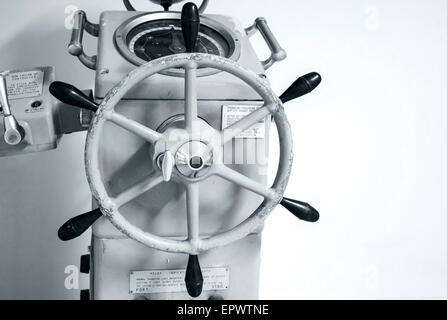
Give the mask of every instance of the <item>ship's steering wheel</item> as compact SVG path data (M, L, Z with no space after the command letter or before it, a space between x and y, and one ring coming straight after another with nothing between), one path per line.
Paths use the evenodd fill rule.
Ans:
M121 83L111 90L100 105L88 134L85 155L87 177L93 194L100 206L101 210L110 220L114 226L131 238L149 247L165 251L186 253L192 255L237 241L261 227L265 219L275 206L281 202L290 174L293 158L291 130L281 102L264 79L253 72L245 69L235 62L222 57L198 53L188 53L164 57L150 62L129 73ZM183 68L185 72L185 129L160 133L125 117L113 109L131 89L150 76L171 68ZM115 197L111 197L106 190L101 174L99 158L99 148L104 125L109 121L139 136L154 145L157 153L154 158L154 166L158 168L157 159L163 158L161 168L147 178ZM255 90L264 99L264 105L249 115L221 131L215 130L197 116L196 70L201 67L214 68L231 74L239 78ZM163 182L171 180L171 175L175 180L185 185L187 193L187 204L188 238L182 241L163 238L146 232L128 222L120 212L120 207ZM203 239L199 237L199 182L213 175L216 175L235 183L264 197L264 202L243 222L229 231ZM267 187L225 166L222 161L223 146L239 134L270 115L274 117L280 141L280 158L276 179L271 187Z

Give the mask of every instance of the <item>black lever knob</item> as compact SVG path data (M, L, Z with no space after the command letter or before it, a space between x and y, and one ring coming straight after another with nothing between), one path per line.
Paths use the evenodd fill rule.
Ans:
M182 10L181 17L181 25L184 39L186 48L186 52L193 53L195 50L198 36L200 27L200 15L198 7L193 3L189 2L184 5Z
M187 290L190 296L194 298L198 297L202 293L203 285L203 278L202 274L201 269L197 255L190 255L189 258L187 267L186 271L185 282Z
M317 72L313 72L303 76L299 78L280 96L280 100L284 103L292 100L302 96L311 92L317 87L318 87L321 82L322 78L321 78L320 74L316 73Z
M64 241L68 241L76 238L83 234L86 230L94 224L102 215L100 209L97 209L90 212L80 215L69 220L61 226L58 232L58 236L60 240Z
M308 204L300 201L287 198L284 197L281 203L281 205L291 212L294 215L298 218L305 221L310 222L316 222L318 221L320 216L318 211L314 208Z
M62 102L66 104L96 112L99 106L99 105L92 100L81 91L77 88L67 83L55 81L50 86L50 93L56 98Z

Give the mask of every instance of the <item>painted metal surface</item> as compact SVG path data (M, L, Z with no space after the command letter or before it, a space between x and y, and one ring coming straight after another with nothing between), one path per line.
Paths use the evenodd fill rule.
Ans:
M92 299L99 300L164 300L168 299L183 300L191 299L186 291L142 294L133 294L129 292L130 286L130 272L135 271L180 270L184 270L188 259L187 255L165 252L149 248L128 238L103 239L92 237L92 260L93 264L91 270L92 275L90 289ZM258 299L260 263L261 234L253 234L232 244L205 252L199 256L202 268L225 267L229 268L229 287L224 290L204 290L197 299L204 300L217 297L230 300Z

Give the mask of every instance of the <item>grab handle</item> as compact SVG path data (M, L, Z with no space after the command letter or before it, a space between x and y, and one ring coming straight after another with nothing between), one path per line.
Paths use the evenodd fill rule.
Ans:
M287 56L286 52L281 46L274 35L269 27L265 18L260 17L255 20L253 25L245 30L247 35L250 37L254 35L258 31L260 32L267 44L271 52L271 56L266 60L262 62L264 69L266 70L272 66L276 62L284 60Z
M70 42L68 46L68 52L72 55L78 57L82 64L83 64L90 69L96 70L97 56L90 56L86 55L83 49L83 41L84 29L93 36L98 37L99 33L99 26L95 24L90 23L87 19L86 13L81 10L74 13L74 20L71 38Z

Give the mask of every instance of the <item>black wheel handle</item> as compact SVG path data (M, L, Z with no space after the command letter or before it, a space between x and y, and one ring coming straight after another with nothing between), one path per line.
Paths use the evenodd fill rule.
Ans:
M185 282L187 290L190 296L194 298L199 297L202 292L203 286L203 282L204 282L200 265L199 260L197 255L190 255L188 261L185 278Z
M69 220L61 226L58 232L58 236L60 240L65 241L72 240L80 236L98 220L102 215L100 209L97 209L81 215L80 215Z
M186 48L186 52L191 53L195 51L197 40L200 28L200 15L198 7L193 3L189 2L184 5L182 10L181 17L181 23L182 31Z
M50 86L50 93L56 98L60 101L66 104L96 112L99 106L99 105L77 88L69 84L63 82L55 81Z
M307 203L287 198L284 197L282 201L281 200L281 205L294 215L301 220L309 222L316 222L318 221L320 216L318 211L310 205Z
M311 92L318 87L322 80L321 75L315 72L313 72L303 76L299 78L279 97L282 102L285 103L292 100L307 94Z

